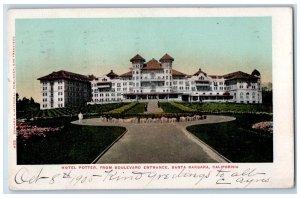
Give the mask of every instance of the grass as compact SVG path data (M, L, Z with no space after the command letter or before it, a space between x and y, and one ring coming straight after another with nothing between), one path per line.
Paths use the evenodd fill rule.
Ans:
M125 131L125 128L121 127L116 127L82 126L68 124L61 132L57 133L49 134L45 137L38 137L34 136L26 140L21 137L17 137L17 164L90 164L96 157Z
M226 103L180 103L183 105L189 107L198 111L209 112L242 112L240 113L247 112L263 112L272 113L272 105L268 104L246 104Z
M187 130L209 145L221 154L233 162L273 162L273 136L269 135L265 135L254 131L251 128L254 123L262 121L267 121L272 120L272 116L262 115L234 115L237 119L233 121L225 123L215 124L196 125L188 127L187 126Z
M161 102L160 105L161 109L162 108L165 113L184 113L184 111L175 106L170 103L166 102Z
M136 105L124 113L127 114L133 114L144 113L144 109L145 111L144 107L146 103L137 103Z
M77 115L80 111L87 115L94 114L100 114L108 112L121 107L124 106L128 105L128 103L112 103L108 104L101 104L87 105L83 107L74 107L58 108L52 109L40 110L32 112L28 112L23 116L17 117L20 118L33 118L31 117L40 118L52 118L68 116Z
M126 112L137 105L137 103L135 102L131 103L130 103L126 105L120 107L112 110L107 113L116 114L114 113L119 114L124 113Z

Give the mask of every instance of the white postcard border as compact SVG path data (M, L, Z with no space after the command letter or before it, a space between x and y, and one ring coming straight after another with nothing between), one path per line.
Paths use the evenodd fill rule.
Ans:
M21 10L11 10L9 13L9 31L8 35L9 53L9 98L13 99L9 101L9 149L10 163L9 184L11 189L15 190L26 189L30 190L37 189L118 189L178 188L182 189L191 188L244 188L245 185L234 184L229 186L225 185L220 186L215 184L220 178L216 176L206 180L197 183L197 180L189 178L181 178L176 180L158 179L153 179L147 175L140 180L112 181L102 181L82 182L82 180L77 181L75 178L89 176L97 173L92 170L79 170L75 171L74 176L77 185L66 182L66 180L55 180L54 184L49 184L49 181L42 180L30 182L24 182L21 184L16 184L15 175L21 168L29 170L28 177L32 177L37 178L40 172L51 177L57 174L62 174L62 165L26 166L16 166L16 154L14 146L15 135L16 131L14 126L15 114L14 98L16 93L14 76L15 72L14 59L14 51L15 19L22 18L63 18L134 17L207 17L260 16L272 16L272 57L273 65L272 70L273 74L274 128L274 163L239 163L227 164L239 166L238 171L242 172L248 169L255 169L260 172L264 172L271 177L270 182L260 183L262 182L254 183L245 187L252 188L288 188L293 186L294 182L294 136L293 97L293 44L292 13L291 8L131 8L101 8L97 9L53 9ZM179 174L178 170L170 169L166 173L175 174ZM165 174L166 170L155 170L159 174ZM173 164L162 164L171 168ZM130 174L131 169L123 171ZM216 169L212 174L217 175ZM144 164L141 166L147 166L152 164ZM221 164L208 164L210 166ZM175 164L178 166L187 164ZM75 165L78 167L82 165ZM203 174L208 173L204 171Z

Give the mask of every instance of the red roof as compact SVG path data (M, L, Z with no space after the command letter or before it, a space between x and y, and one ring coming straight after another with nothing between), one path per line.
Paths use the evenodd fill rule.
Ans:
M117 74L112 71L114 70L111 70L110 73L109 72L106 76L112 79L118 77L118 75Z
M55 72L52 72L51 74L38 78L38 80L51 80L62 79L66 79L82 81L88 81L93 80L87 76L79 74L66 71L62 70L59 71Z
M155 59L153 58L144 65L143 69L150 70L161 70L164 68L162 68L160 63Z
M119 76L120 77L132 77L132 72L130 71L128 72L127 72Z
M132 58L131 57L130 62L139 61L145 62L145 59L138 54L136 55Z
M187 76L187 75L174 69L172 69L172 76Z
M160 62L167 61L174 61L174 58L169 55L167 53L159 60Z
M236 71L238 72L235 72L224 75L223 76L226 80L237 79L257 79L257 77L251 75L240 71Z
M201 74L201 73L205 75L206 77L207 74L201 70L201 68L199 68L199 70L193 75L195 76Z
M221 75L209 75L211 78L216 79L220 79L224 77Z

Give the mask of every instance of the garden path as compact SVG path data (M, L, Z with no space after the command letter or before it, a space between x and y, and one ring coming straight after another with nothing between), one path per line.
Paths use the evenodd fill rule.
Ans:
M234 117L209 115L207 119L187 122L167 123L149 123L141 124L119 123L100 122L100 120L96 118L90 119L84 119L80 124L77 120L71 123L75 124L101 126L122 126L127 128L126 134L114 144L112 146L109 150L99 156L96 162L101 164L110 163L193 163L226 162L226 159L186 130L186 127L191 125L213 123L218 123L231 121L236 119Z
M143 113L161 113L163 112L162 108L158 107L158 101L149 101L148 104L147 111Z

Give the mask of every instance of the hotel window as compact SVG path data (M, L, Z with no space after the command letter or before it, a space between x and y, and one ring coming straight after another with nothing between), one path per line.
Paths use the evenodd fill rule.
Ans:
M128 84L125 82L124 81L123 86L126 86Z
M121 83L117 83L117 87L121 87Z
M246 99L249 99L249 93L247 91L246 95Z
M183 83L183 81L179 81L179 84L182 85Z
M123 91L127 91L127 88L123 88Z
M121 91L121 88L117 88L117 91Z
M242 91L240 94L240 98L243 99L243 97L244 93Z
M170 83L166 82L166 86L168 86L168 84Z
M255 92L252 92L252 99L255 99Z

